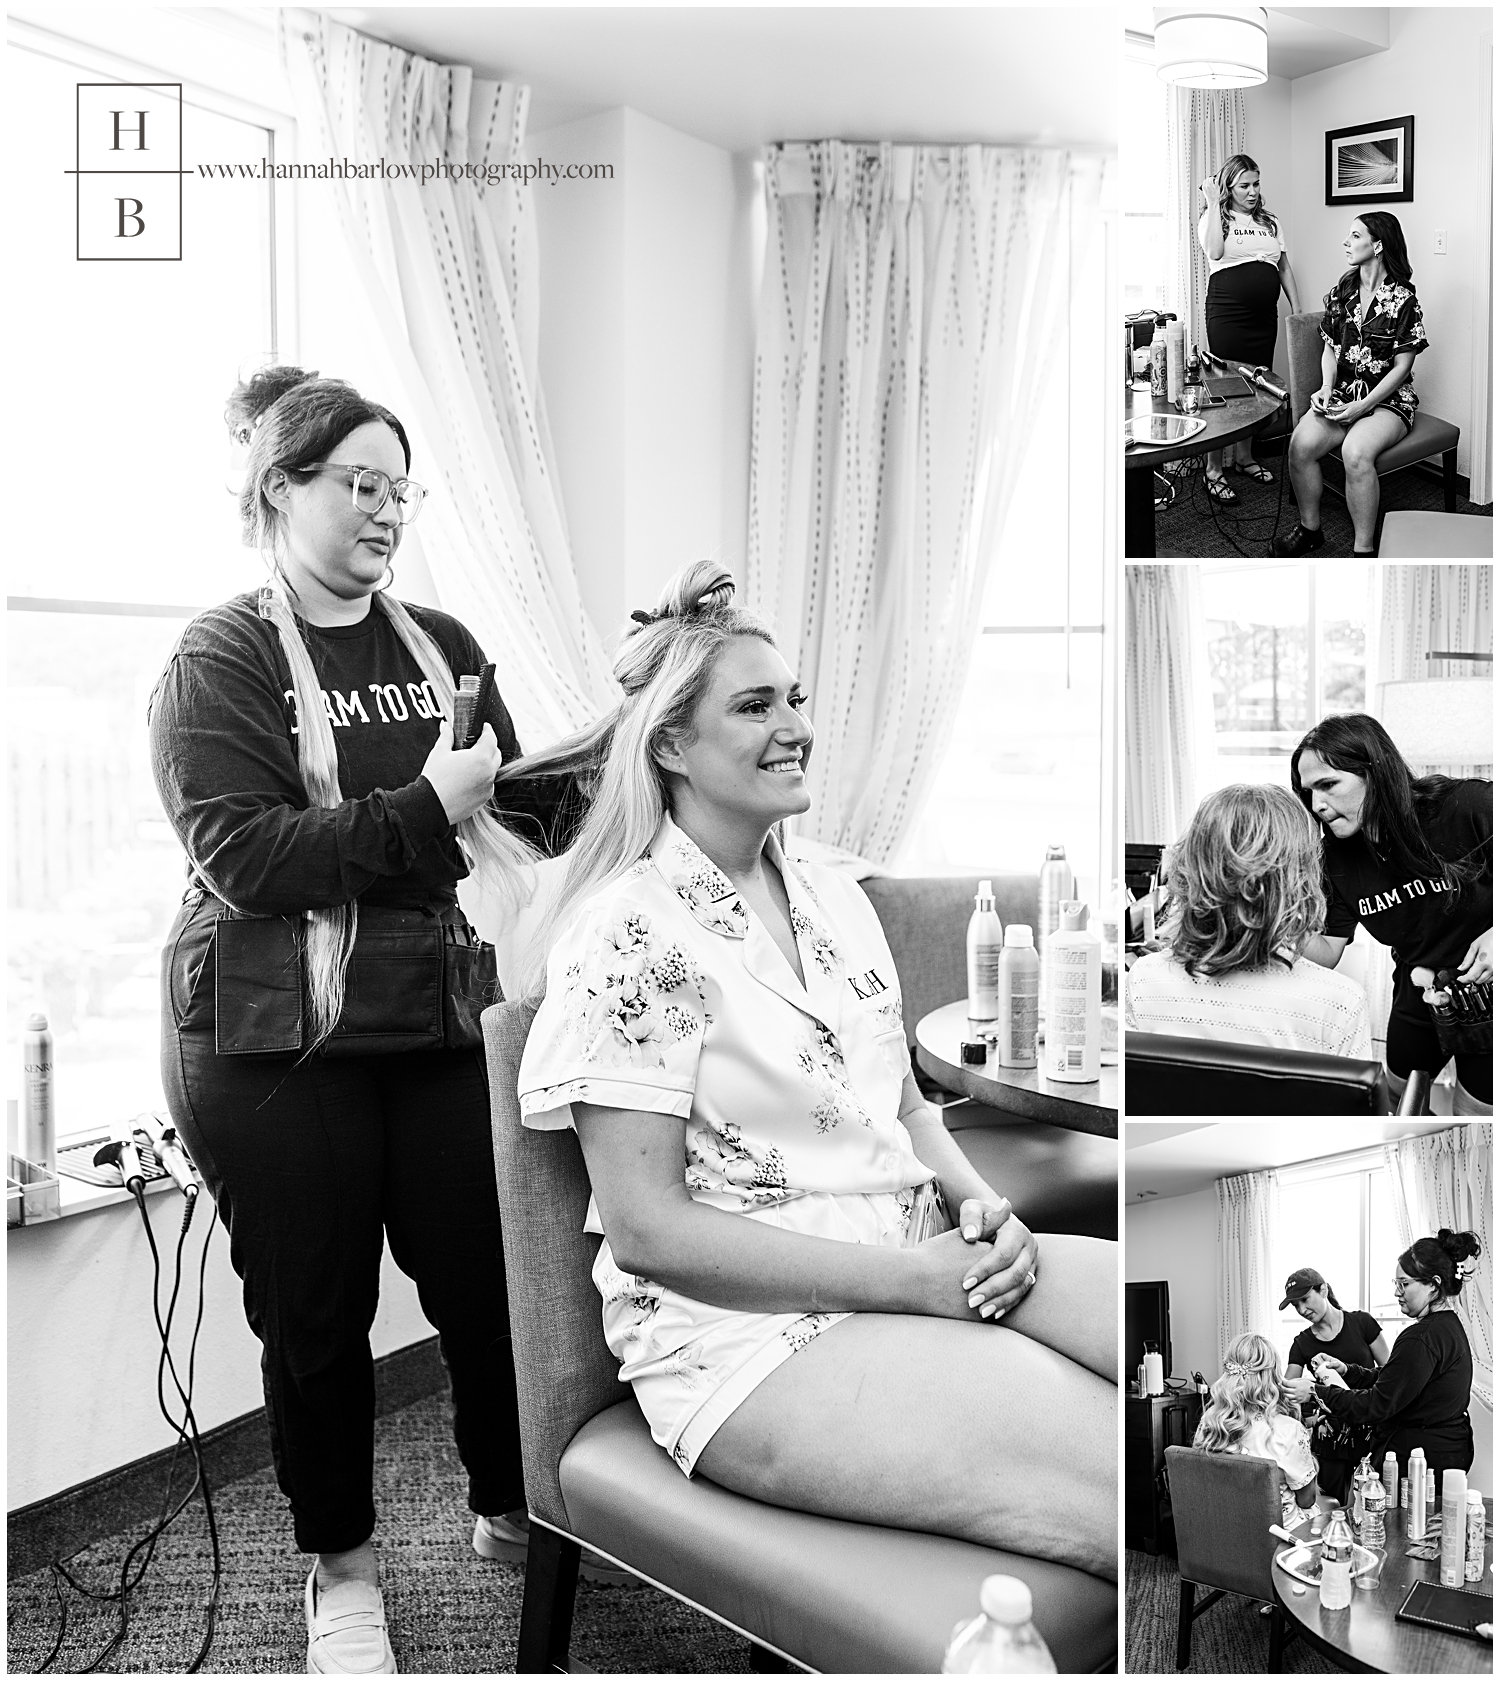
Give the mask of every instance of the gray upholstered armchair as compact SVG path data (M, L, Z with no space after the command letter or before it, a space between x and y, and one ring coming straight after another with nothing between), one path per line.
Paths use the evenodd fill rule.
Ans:
M604 1341L599 1300L590 1276L598 1241L582 1232L590 1190L581 1151L572 1131L536 1132L522 1128L516 1092L518 1067L534 1011L526 1004L502 1004L485 1011L496 1167L519 1392L523 1456L531 1531L516 1668L521 1673L565 1672L581 1544L586 1545L745 1635L752 1643L752 1668L839 1672L937 1672L952 1625L975 1612L982 1577L997 1571L1019 1576L1031 1586L1037 1624L1063 1672L1113 1671L1115 1660L1115 1590L1109 1583L1070 1568L942 1537L844 1522L764 1505L681 1473L656 1444Z

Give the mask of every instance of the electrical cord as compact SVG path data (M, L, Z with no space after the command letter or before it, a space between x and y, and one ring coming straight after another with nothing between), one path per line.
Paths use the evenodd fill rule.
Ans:
M218 1210L212 1209L202 1243L197 1272L198 1301L188 1350L186 1387L182 1384L171 1350L171 1332L181 1294L185 1246L197 1198L188 1198L176 1243L172 1284L165 1315L161 1311L162 1261L146 1208L143 1185L130 1186L145 1228L153 1266L152 1295L153 1314L161 1341L156 1384L158 1409L177 1436L167 1468L166 1484L156 1522L127 1552L120 1567L119 1586L109 1591L94 1591L78 1580L61 1560L51 1561L52 1583L59 1605L59 1632L53 1648L36 1673L46 1673L57 1658L67 1634L68 1607L62 1583L92 1602L118 1604L119 1622L111 1637L79 1674L96 1672L121 1647L130 1625L130 1595L138 1588L155 1556L158 1541L198 1495L202 1498L212 1557L212 1586L206 1600L204 1637L186 1673L198 1673L212 1646L222 1592L222 1553L197 1423L192 1404L198 1344L205 1312L207 1257ZM179 1457L185 1445L191 1454L195 1473L186 1493L173 1505L172 1492ZM170 1374L183 1413L179 1422L166 1399L165 1379Z

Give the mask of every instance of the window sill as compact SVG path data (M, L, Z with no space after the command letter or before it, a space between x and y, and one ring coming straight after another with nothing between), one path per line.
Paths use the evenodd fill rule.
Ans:
M102 1188L59 1174L59 1220L116 1205L133 1205L134 1199L124 1186ZM145 1193L149 1197L160 1191L174 1189L174 1183L168 1176L147 1182ZM57 1219L48 1219L7 1227L8 1235L53 1225Z

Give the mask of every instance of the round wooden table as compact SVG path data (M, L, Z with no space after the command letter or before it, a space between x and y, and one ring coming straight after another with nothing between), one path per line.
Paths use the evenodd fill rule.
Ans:
M1275 1592L1294 1629L1316 1650L1346 1672L1402 1674L1487 1674L1492 1672L1492 1646L1482 1641L1395 1619L1395 1615L1414 1583L1439 1580L1439 1563L1406 1556L1403 1512L1387 1513L1384 1562L1372 1587L1360 1587L1369 1577L1355 1578L1351 1607L1339 1612L1322 1609L1316 1588L1300 1583L1277 1565L1271 1568ZM1488 1595L1492 1590L1493 1541L1487 1538L1483 1581L1463 1584L1465 1589ZM1304 1524L1294 1531L1299 1540L1310 1537L1310 1528ZM1491 1500L1485 1499L1487 1515L1492 1512Z
M973 1036L967 1014L967 1001L960 1001L929 1013L918 1022L916 1059L923 1071L940 1085L1023 1120L1040 1121L1068 1129L1111 1137L1117 1136L1119 1068L1110 1064L1101 1068L1100 1081L1090 1083L1057 1082L1044 1078L1037 1069L1001 1068L996 1045L990 1044L984 1065L962 1063L960 1042Z
M1254 387L1249 397L1229 399L1223 407L1203 409L1204 429L1185 441L1174 444L1129 447L1125 452L1126 485L1125 554L1127 558L1153 558L1156 554L1153 470L1170 462L1220 448L1265 429L1284 404L1280 400ZM1127 397L1127 419L1150 412L1178 415L1180 411L1163 397L1153 398L1148 390L1132 390Z

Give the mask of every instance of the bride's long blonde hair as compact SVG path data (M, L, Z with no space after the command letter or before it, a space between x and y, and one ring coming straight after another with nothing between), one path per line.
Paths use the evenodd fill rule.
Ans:
M671 805L667 775L654 757L657 747L689 733L693 716L726 644L734 637L752 635L775 647L775 636L761 618L733 604L734 578L716 562L696 561L667 583L652 614L642 613L615 653L612 670L623 691L619 704L595 725L543 750L504 765L497 780L571 772L592 794L591 805L572 849L562 886L523 959L525 992L536 998L544 990L546 954L572 911L588 895L629 868L645 854Z
M1245 1333L1235 1339L1226 1352L1223 1373L1213 1385L1195 1436L1194 1446L1213 1452L1232 1452L1257 1421L1268 1421L1281 1410L1281 1363L1278 1353L1266 1338L1256 1333Z
M411 449L404 429L393 413L361 397L352 386L289 367L263 369L232 392L225 418L233 435L249 452L239 500L244 541L265 555L273 577L260 593L260 615L275 627L291 672L297 716L296 742L299 768L310 804L328 809L342 803L333 727L303 631L294 611L296 596L280 565L284 546L284 518L266 493L273 472L299 483L312 477L308 471L356 429L374 420L388 425L400 442L409 468ZM332 1032L342 1014L347 970L357 931L357 904L353 901L308 912L304 945L312 1031L304 1036L304 1055L309 1054ZM484 807L458 825L458 837L470 867L504 910L513 913L529 897L535 853ZM385 613L428 682L444 716L452 720L455 680L441 649L400 601L383 589L374 592L374 606Z

